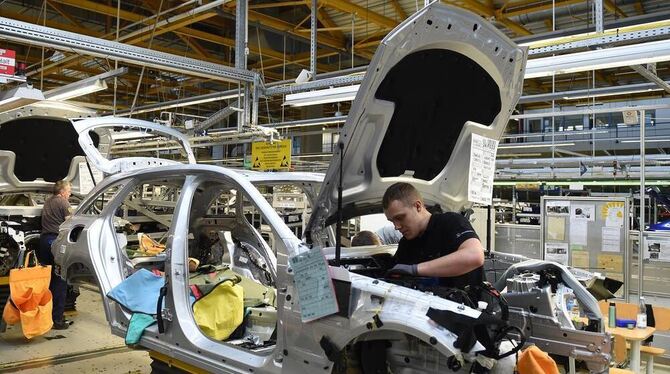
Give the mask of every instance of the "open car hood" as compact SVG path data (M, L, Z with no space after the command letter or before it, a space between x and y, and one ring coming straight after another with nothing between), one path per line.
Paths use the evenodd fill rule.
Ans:
M84 154L77 140L77 134L69 119L90 117L95 115L94 111L64 103L41 102L29 106L0 114L0 192L39 191L50 192L55 181L66 179L72 183L72 191L75 195L80 194L79 183L79 164L86 161Z
M132 132L132 136L142 140L133 142L126 137L122 142L128 142L128 147L137 150L138 146L146 151L149 146L146 142L155 142L156 153L163 147L175 147L183 156L188 163L195 164L196 161L187 137L178 131L160 124L136 119L109 116L109 117L92 118L73 121L73 125L78 135L78 142L90 162L99 170L108 174L173 164L182 163L172 159L164 159L156 157L141 157L135 156L131 157L111 158L113 152L112 148L119 139L123 132Z
M489 23L482 23L479 16L455 7L434 3L410 17L385 37L376 52L358 92L340 136L343 145L342 182L343 219L382 212L382 195L391 184L402 181L412 183L420 192L428 205L439 204L444 210L459 211L468 205L467 196L471 133L499 140L521 93L527 51L518 46ZM307 229L315 243L325 241L325 228L337 220L337 189L341 164L339 149L333 156Z

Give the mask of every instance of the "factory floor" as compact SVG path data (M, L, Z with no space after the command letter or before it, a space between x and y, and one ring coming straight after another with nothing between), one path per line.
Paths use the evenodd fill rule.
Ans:
M100 296L94 288L84 286L80 288L81 294L77 300L77 313L68 317L75 322L68 330L52 330L43 336L28 340L23 337L20 326L8 326L6 331L0 334L0 373L46 374L53 373L151 373L151 359L146 351L127 349L122 338L111 335L106 319ZM657 364L654 368L654 373L663 374L670 374L670 366ZM642 362L642 371L646 363Z
M77 313L66 317L75 322L66 330L51 330L45 335L28 340L22 334L20 325L8 326L6 331L0 334L0 374L13 372L26 373L150 373L150 359L146 351L131 350L126 347L123 339L112 335L106 320L100 296L94 288L83 286L80 289L81 294L77 299Z

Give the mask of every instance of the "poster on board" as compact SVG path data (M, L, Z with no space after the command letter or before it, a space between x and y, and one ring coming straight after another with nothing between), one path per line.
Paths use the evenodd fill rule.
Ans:
M569 201L554 201L548 200L550 201L546 201L546 216L568 216L570 211L570 205Z
M590 221L595 221L595 205L591 204L573 203L570 207L570 216L571 224L575 223L578 224L581 222Z
M644 247L643 258L651 261L662 262L670 262L670 239L652 238L646 238Z
M568 265L568 243L545 243L545 260L557 262L564 265Z

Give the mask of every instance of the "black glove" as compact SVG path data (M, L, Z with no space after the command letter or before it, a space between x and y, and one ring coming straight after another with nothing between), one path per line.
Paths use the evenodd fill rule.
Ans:
M386 272L386 277L410 276L417 276L417 264L397 264Z

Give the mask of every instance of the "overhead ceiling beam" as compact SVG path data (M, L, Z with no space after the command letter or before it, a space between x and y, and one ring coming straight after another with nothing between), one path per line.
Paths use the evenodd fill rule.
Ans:
M603 2L603 6L610 12L616 15L624 17L628 16L617 6L615 4L612 0L604 0Z
M317 10L317 17L319 21L327 28L335 28L339 26L333 21L325 10L321 6ZM328 33L339 40L344 41L344 35L342 31L338 30L330 30ZM304 2L311 11L311 0L305 0Z
M533 1L516 4L510 4L503 10L502 15L506 17L512 17L532 13L549 10L553 9L552 2L545 2L540 5L532 5L537 3L537 1L531 0ZM584 0L555 0L554 4L556 8L567 6L580 3L584 3Z
M299 6L304 4L305 3L301 0L297 0L299 1L290 1L276 2L257 4L253 4L248 6L248 9L254 9L275 8L293 6Z
M363 7L346 0L319 0L319 3L330 8L338 10L342 12L353 14L360 18L377 24L381 26L392 28L396 27L399 23L399 22Z
M406 12L403 9L398 1L399 0L391 0L390 2L400 20L405 20L408 16Z
M52 0L66 5L89 10L112 17L116 17L117 13L116 7L98 4L88 0ZM234 40L229 38L224 38L218 35L202 31L187 27L183 27L176 31L183 34L203 40L215 42L229 46L235 46ZM269 16L264 15L260 13L249 11L249 21L257 21L266 26L279 29L284 28L280 31L288 31L294 27L291 24ZM127 21L142 22L145 24L151 24L150 20L146 20L145 16L122 10L119 14L120 18ZM319 42L325 45L344 50L344 43L336 40L331 37L324 36L319 38ZM298 35L301 33L289 32L293 34L305 39L304 35ZM305 38L309 41L309 34ZM250 47L250 52L255 50ZM270 55L268 57L276 57Z
M446 3L459 6L463 8L468 9L484 17L489 19L493 18L497 22L504 26L516 34L522 36L527 35L531 35L532 33L518 23L509 19L507 15L503 13L502 9L496 9L488 5L481 3L476 0L442 0Z
M83 29L83 26L72 16L67 12L63 10L60 6L56 4L52 1L47 1L47 4L59 14L64 18L75 26Z
M309 29L301 28L296 29L295 25L277 18L269 16L265 14L254 11L248 11L248 17L249 21L258 23L263 26L298 37L307 41L310 39L309 33ZM323 45L343 51L347 50L344 42L327 35L319 36L318 43ZM306 33L302 30L307 30Z
M269 61L264 61L263 68L268 70L283 66L284 64L289 65L297 65L306 66L310 60L310 52L304 52L287 57L286 62L282 59L273 59ZM337 67L333 65L323 64L317 64L319 71L329 72L337 70ZM319 58L323 58L336 55L340 52L333 51L319 50L317 54ZM252 66L252 69L260 69L261 65L260 62Z
M129 39L125 39L124 42L130 44L135 44L138 42L148 39L153 35L154 37L173 31L181 29L187 26L218 15L214 12L207 12L199 14L189 16L175 22L171 22L169 18L159 22L154 31L153 26L148 26L147 30L145 30L138 35Z
M197 41L192 38L188 36L177 33L173 33L178 37L190 48L197 54L202 58L208 58L209 54Z

